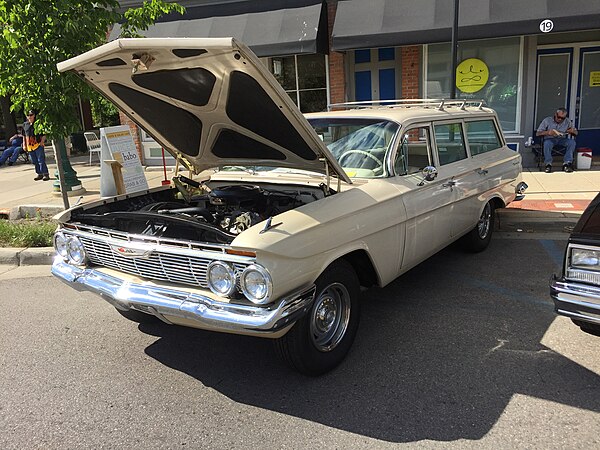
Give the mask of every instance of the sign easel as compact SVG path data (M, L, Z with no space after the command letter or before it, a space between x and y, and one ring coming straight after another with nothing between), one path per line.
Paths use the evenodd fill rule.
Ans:
M107 197L144 190L149 188L134 141L129 128L126 124L121 126L100 128L101 152L101 174L100 193L101 197Z

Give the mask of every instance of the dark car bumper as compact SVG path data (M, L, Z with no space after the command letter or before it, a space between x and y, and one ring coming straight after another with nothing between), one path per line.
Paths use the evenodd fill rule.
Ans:
M551 282L550 286L551 290L551 295L554 301L555 307L557 313L574 319L588 322L600 325L600 287L565 280L560 278L554 277Z

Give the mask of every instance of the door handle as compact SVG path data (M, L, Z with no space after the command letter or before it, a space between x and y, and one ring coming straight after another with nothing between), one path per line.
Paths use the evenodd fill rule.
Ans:
M484 175L488 174L488 170L480 168L475 171L480 175Z
M441 185L443 187L449 187L451 188L456 185L456 182L452 180L449 180L449 181Z

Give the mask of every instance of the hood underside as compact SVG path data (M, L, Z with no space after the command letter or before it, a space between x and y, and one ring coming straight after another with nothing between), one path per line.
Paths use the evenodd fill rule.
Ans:
M74 70L109 99L177 159L197 173L208 168L236 165L271 166L303 169L323 173L330 171L346 182L350 180L287 94L255 55L247 47L231 38L175 38L171 39L120 39L58 64L59 72Z

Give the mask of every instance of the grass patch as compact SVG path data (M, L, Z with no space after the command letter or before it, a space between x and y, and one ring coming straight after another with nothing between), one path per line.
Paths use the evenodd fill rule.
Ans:
M53 245L52 238L57 226L56 222L49 220L38 219L24 219L16 221L0 220L0 247L49 247Z

